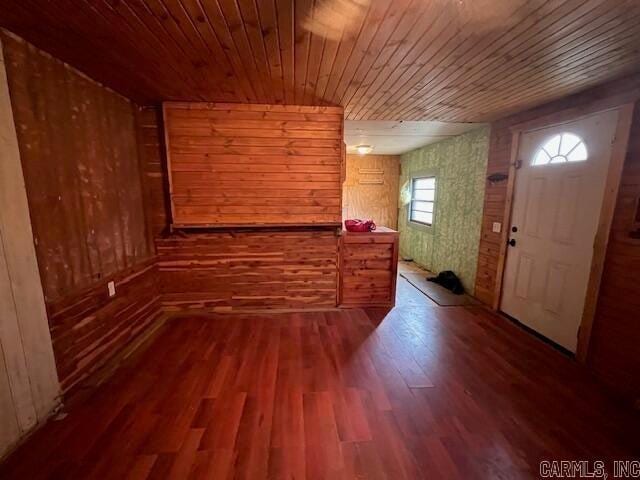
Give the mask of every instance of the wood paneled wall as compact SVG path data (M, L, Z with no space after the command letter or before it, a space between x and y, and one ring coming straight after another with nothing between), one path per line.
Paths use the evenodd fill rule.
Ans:
M83 291L48 304L49 320L59 379L64 392L68 392L80 382L88 377L140 335L144 335L161 316L157 283L155 257L146 262L122 271ZM107 281L115 281L116 297L108 297Z
M504 223L504 215L507 192L507 180L500 182L492 183L485 180L485 190L484 201L475 288L475 297L488 305L492 305L494 300L502 234L493 232L492 227L494 222ZM491 129L486 176L494 174L508 174L511 151L511 132L507 125L492 124ZM508 228L508 224L501 227Z
M353 155L349 154L346 158L346 178L343 188L343 218L373 219L377 225L396 229L398 217L398 196L400 165L400 157L395 155Z
M173 224L179 226L340 224L341 220L341 208L343 113L340 107L314 107L258 105L188 103L164 103L164 114L170 181Z
M640 116L636 107L629 149L624 168L605 265L587 362L607 384L627 396L640 397L640 364L637 357L637 345L640 338L640 324L637 319L638 305L636 299L640 297L640 270L637 265L640 254L640 243L628 237L633 216L631 203L634 195L640 191L640 175L638 171ZM568 110L577 116L595 106L604 109L630 102L637 102L640 98L640 75L635 75L504 119L492 124L487 174L508 173L511 151L511 125L545 117L551 124L557 112ZM509 228L504 222L507 181L494 184L486 183L482 228L475 293L477 298L489 305L494 303L498 264L502 239L501 234L492 232L492 222L503 222L503 229Z
M640 195L640 101L635 108L629 146L621 181L607 252L592 334L588 362L598 376L630 398L640 401L640 356L637 349L640 344L640 239L634 239L629 236L634 217L636 203Z
M337 302L337 278L338 238L333 231L243 231L194 234L157 239L159 275L164 307L171 312L205 311L216 312L287 308L292 309L335 307Z
M112 357L157 318L160 312L153 268L154 246L146 225L135 119L135 106L127 100L18 38L2 32L9 88L39 267L46 301L57 368L63 390L67 392ZM108 298L107 283L110 279L116 281L116 296Z
M110 275L136 264L152 255L152 245L146 231L134 119L134 106L128 100L96 83L64 64L14 36L2 33L11 100L17 131L41 276L47 301L53 301L71 295Z

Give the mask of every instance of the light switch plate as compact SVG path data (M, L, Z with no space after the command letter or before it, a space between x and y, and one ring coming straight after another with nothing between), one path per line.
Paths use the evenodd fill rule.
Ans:
M115 282L114 281L110 281L109 283L108 281L108 289L109 297L111 297L115 296L116 292L115 286Z
M501 231L501 223L497 222L493 222L492 229L493 232L496 233L500 233Z

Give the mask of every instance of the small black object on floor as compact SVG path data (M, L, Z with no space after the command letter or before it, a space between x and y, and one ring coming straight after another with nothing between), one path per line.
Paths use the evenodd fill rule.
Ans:
M438 284L449 290L453 293L459 295L464 293L464 289L460 280L453 271L441 271L437 276L433 277L427 277L427 280Z

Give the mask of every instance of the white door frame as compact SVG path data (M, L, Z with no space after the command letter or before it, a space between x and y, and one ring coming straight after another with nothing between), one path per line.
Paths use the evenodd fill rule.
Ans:
M540 128L556 126L575 121L593 114L609 110L618 110L618 121L616 127L598 226L594 245L586 298L579 330L576 357L582 363L586 362L604 264L620 182L626 156L634 108L634 102L613 107L609 107L599 104L583 109L569 109L531 121L511 126L512 138L506 197L494 295L493 309L499 312L503 289L503 281L507 251L507 242L510 228L515 183L519 162L518 158L520 138L524 132Z

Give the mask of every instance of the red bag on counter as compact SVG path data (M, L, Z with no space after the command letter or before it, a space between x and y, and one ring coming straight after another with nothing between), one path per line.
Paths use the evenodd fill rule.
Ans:
M344 222L346 230L350 232L368 232L372 231L376 229L375 223L371 220L349 219Z

